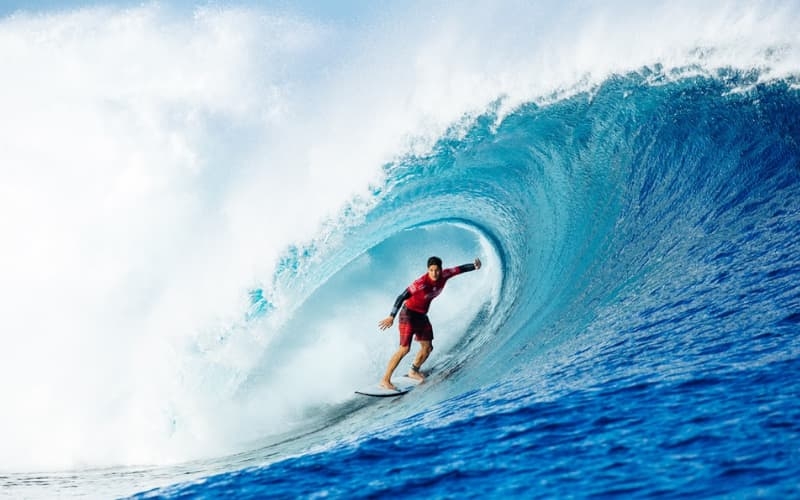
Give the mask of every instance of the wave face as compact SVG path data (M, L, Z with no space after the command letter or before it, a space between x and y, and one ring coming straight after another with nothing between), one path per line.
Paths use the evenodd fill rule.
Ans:
M325 30L293 18L255 16L253 10L198 11L188 27L155 6L126 12L89 10L50 18L8 17L0 48L23 46L31 26L70 41L67 61L86 64L83 43L69 33L124 32L128 51L142 40L177 32L181 48L214 47L198 64L161 70L196 76L203 85L187 89L143 78L132 65L124 81L92 80L101 99L68 87L96 107L78 113L62 100L51 116L95 132L98 157L79 155L67 132L63 172L15 141L4 208L24 214L7 222L29 246L9 250L30 276L10 266L4 295L8 330L30 334L22 340L3 334L17 356L3 354L3 376L29 382L10 393L0 457L0 484L13 495L136 495L141 498L200 496L621 496L796 496L800 434L799 382L800 340L800 99L794 23L766 42L759 30L741 46L721 35L677 54L642 51L625 66L582 58L547 81L519 68L550 61L541 51L481 67L457 83L475 83L474 92L452 97L450 86L428 90L419 75L412 92L364 97L350 119L351 85L367 72L371 51L333 76L309 68L330 54ZM396 345L396 330L377 334L375 324L434 253L453 266L481 256L483 269L454 278L430 311L436 334L430 381L402 398L375 401L355 396L352 389L377 380ZM568 9L569 14L528 13L542 19L573 19L587 38L605 18L601 13ZM413 63L432 71L439 39L417 26L421 41ZM41 316L43 275L71 292ZM482 24L444 11L446 34L454 36ZM302 79L325 79L335 90L300 105L323 89ZM228 58L224 43L259 60ZM51 195L63 210L59 214L36 203ZM214 78L220 67L242 78L223 83ZM110 117L108 137L97 132L97 120ZM42 251L59 249L56 262L40 260ZM597 49L622 51L619 37ZM415 109L407 113L395 104L398 94ZM264 36L279 50L263 57ZM393 43L383 43L377 53L395 55ZM680 34L661 27L667 43ZM368 82L390 85L384 74ZM369 118L378 103L383 119Z
M800 225L800 93L783 82L752 86L745 92L733 91L750 83L751 76L732 73L653 85L650 74L611 78L594 91L544 106L525 105L501 119L488 111L461 135L442 139L428 156L403 160L388 167L390 188L362 225L352 229L355 241L382 242L399 227L458 224L472 228L489 242L500 279L497 295L469 312L475 316L449 358L438 362L430 385L387 407L390 413L418 398L454 394L413 415L322 452L309 453L271 465L207 478L201 482L159 491L164 496L258 492L273 495L461 495L653 495L671 492L702 496L764 494L778 496L796 494L798 426L797 379L788 375L800 368L800 294L798 290ZM396 244L411 247L411 236Z

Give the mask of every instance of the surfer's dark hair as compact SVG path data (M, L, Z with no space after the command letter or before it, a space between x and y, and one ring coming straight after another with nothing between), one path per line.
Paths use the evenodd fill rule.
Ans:
M429 267L432 265L436 265L441 268L442 266L442 261L439 257L433 256L429 258L427 262L427 266Z

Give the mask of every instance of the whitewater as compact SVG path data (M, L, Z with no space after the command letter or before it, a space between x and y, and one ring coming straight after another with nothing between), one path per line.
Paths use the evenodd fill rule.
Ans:
M0 10L0 231L3 236L0 258L0 496L11 498L336 497L800 497L800 168L800 2L508 2L342 4L337 11L314 4L103 3ZM378 380L397 345L397 329L381 332L376 325L433 254L450 267L481 257L482 269L452 279L430 310L435 336L429 381L401 398L371 399L353 391Z

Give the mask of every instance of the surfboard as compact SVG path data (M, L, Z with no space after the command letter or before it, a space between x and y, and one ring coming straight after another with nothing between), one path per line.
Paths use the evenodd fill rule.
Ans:
M355 391L356 394L375 397L394 397L403 395L407 393L417 386L420 382L405 375L392 377L392 382L398 390L394 390L383 388L377 383L372 385Z

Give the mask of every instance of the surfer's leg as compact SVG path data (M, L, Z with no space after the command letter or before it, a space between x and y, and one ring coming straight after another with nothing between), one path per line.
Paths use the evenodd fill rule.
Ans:
M410 345L408 346L401 345L389 361L384 377L381 381L380 386L389 389L398 390L391 382L391 377L400 362L410 350Z
M420 372L420 368L427 359L433 349L432 342L434 337L432 326L426 314L416 326L416 339L420 345L420 350L417 354L411 370L409 371L408 376L421 382L425 379L424 375Z
M391 382L391 378L397 366L410 350L413 333L413 328L404 309L400 313L399 330L399 347L388 363L387 369L379 386L389 389L397 389Z
M427 359L433 349L432 342L431 340L425 341L419 341L420 349L415 358L415 360L411 370L409 371L408 376L417 380L423 381L425 377L420 371L421 366Z

